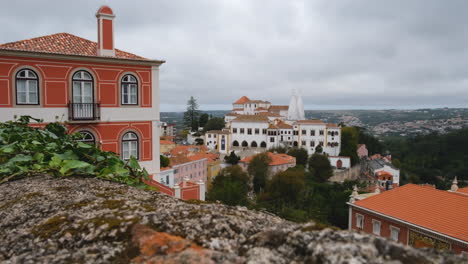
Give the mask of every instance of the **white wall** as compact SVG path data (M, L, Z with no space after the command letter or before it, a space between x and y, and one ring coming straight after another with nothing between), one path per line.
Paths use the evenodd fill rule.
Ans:
M339 159L340 160L342 161L342 169L347 169L351 167L351 162L350 157L345 157L333 156L329 156L328 158L330 162L333 167L337 167L337 163Z

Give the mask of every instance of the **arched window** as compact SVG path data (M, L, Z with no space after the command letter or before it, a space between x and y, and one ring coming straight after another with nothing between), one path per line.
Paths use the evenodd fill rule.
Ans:
M242 142L242 147L248 147L248 143L245 141Z
M16 74L16 103L19 105L39 105L39 85L38 78L37 74L33 71L29 69L23 69Z
M265 148L267 147L266 142L262 141L260 145L260 147Z
M125 160L129 160L131 156L136 157L134 158L139 159L138 152L139 154L139 147L138 136L133 132L128 132L123 135L122 142L122 159Z
M258 146L256 142L257 141L252 141L251 143L251 147L257 147Z
M93 79L90 73L89 73L85 71L79 71L74 74L72 78L73 86L73 103L94 103L94 98Z
M87 131L79 131L81 138L77 140L77 141L93 145L95 145L96 141L94 136L91 132Z
M234 147L238 147L239 146L239 142L236 140L235 141L234 140L232 144Z
M138 84L137 79L132 75L128 74L124 76L123 77L121 83L121 104L124 105L137 105L138 103Z

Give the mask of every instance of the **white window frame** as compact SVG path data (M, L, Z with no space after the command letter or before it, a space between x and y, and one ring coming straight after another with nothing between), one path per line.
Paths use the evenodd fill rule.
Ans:
M399 241L400 235L400 228L394 226L390 226L390 239L394 241ZM397 231L397 237L395 237L397 238L393 237L393 231Z
M381 233L381 221L380 221L373 219L372 222L372 233L376 235L380 235ZM375 224L378 224L378 231L375 230Z
M38 105L40 104L39 83L39 78L38 74L34 71L30 69L26 68L27 69L22 69L17 72L15 77L16 89L15 93L16 99L16 104L19 105ZM24 82L25 96L25 101L20 103L19 98L20 98L19 93L19 84L20 82ZM36 95L36 101L31 101L30 95L35 93ZM23 72L25 72L25 76L20 78L19 74ZM35 90L31 87L31 83L35 83Z
M125 160L129 160L131 156L135 156L135 159L139 160L139 139L138 135L135 132L129 131L122 136L122 159ZM132 134L137 138L126 139L126 136ZM134 149L131 144L132 142L136 142L136 148ZM127 148L129 149L124 149Z
M131 74L127 74L122 77L121 84L121 104L124 105L138 105L138 93L139 95L138 88L138 81L136 77ZM131 93L132 88L134 88L135 92L135 94ZM132 101L132 97L134 94L135 101ZM124 93L124 89L126 89L128 93Z
M365 219L364 215L358 214L356 214L356 226L357 228L362 230L364 227L364 219ZM362 220L362 222L359 221L360 217Z

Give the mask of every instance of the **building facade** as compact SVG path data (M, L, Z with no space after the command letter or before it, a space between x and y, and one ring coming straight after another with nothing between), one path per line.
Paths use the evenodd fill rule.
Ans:
M115 48L114 43L113 11L108 6L102 6L97 13L97 43L66 33L61 33L0 45L0 121L13 120L15 116L28 115L42 119L44 123L59 121L66 122L70 133L81 132L84 141L99 145L103 150L116 152L125 160L133 156L138 159L141 165L151 174L159 174L159 68L164 61L147 59Z
M295 167L296 165L296 158L286 154L273 152L266 152L266 153L270 159L271 160L269 164L269 175L267 175L271 178L274 175L279 172L285 171L289 168ZM247 171L249 165L254 156L250 156L240 160L238 164L244 171Z
M467 223L468 215L468 195L455 191L448 191L438 190L430 186L423 186L408 184L382 193L373 195L364 194L360 196L355 189L349 203L349 229L369 233L388 238L406 245L410 245L419 248L426 247L452 251L458 254L468 251L468 227Z

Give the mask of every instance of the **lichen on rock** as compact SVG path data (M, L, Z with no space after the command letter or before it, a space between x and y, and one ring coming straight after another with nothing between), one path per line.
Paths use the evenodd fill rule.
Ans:
M120 184L88 178L71 178L59 179L46 176L41 176L0 184L0 262L5 263L203 263L387 263L468 263L466 259L447 252L438 252L431 250L419 250L370 235L330 229L313 223L299 224L289 222L270 214L249 210L244 207L233 207L219 204L190 201L186 202L152 191L147 191Z

